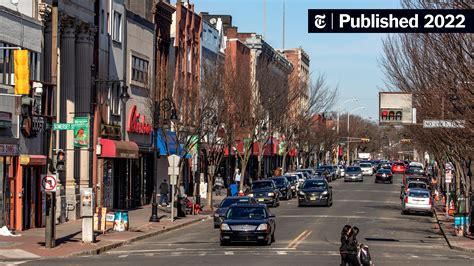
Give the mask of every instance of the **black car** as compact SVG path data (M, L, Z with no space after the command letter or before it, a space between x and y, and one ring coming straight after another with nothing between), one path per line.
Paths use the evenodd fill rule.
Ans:
M220 244L225 245L231 242L255 242L270 245L275 241L275 231L276 227L275 216L271 214L265 205L232 205L227 211L225 219L220 227Z
M219 228L220 225L224 219L228 209L231 205L236 204L257 204L256 200L254 198L246 196L230 196L232 197L227 197L223 199L218 208L215 212L214 215L214 228Z
M298 206L320 205L325 206L331 206L333 201L332 194L332 188L325 179L314 179L312 180L308 180L304 182L298 194Z
M298 186L299 186L298 179L296 175L286 175L285 173L285 176L288 180L290 182L292 194L292 197L296 197L297 196Z
M391 171L392 170L386 169L380 169L376 172L375 179L375 183L382 182L389 182L391 185L393 182L393 175Z
M247 195L254 198L259 203L265 204L269 206L273 206L274 207L279 206L279 191L276 186L273 180L259 180L252 183L250 191Z
M424 175L424 169L420 166L415 166L411 165L413 166L408 166L408 167L405 172L405 174L410 175Z
M290 200L292 197L291 185L287 178L284 176L281 176L277 177L272 177L271 180L273 180L280 193L280 198L283 199Z

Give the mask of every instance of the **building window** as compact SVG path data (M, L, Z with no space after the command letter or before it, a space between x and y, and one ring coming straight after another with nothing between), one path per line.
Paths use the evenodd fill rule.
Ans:
M105 17L104 13L105 15L103 8L101 11L100 23L101 22L100 26L100 30L101 34L104 34L105 22Z
M191 63L191 52L190 48L187 48L187 72L190 73L191 73L192 68L190 67L192 66Z
M108 94L108 98L110 105L109 104L110 111L112 115L119 115L121 114L120 101L120 84L118 83L113 83L109 88Z
M133 55L132 54L131 71L131 80L146 86L148 83L148 68L149 62L146 60Z
M120 42L122 41L122 14L119 13L114 11L113 24L113 32L112 37L113 41Z
M0 49L0 84L11 85L9 86L14 86L14 50ZM39 53L31 51L29 51L29 64L30 80L40 80L39 75ZM17 45L11 45L7 43L0 42L0 47L11 47Z

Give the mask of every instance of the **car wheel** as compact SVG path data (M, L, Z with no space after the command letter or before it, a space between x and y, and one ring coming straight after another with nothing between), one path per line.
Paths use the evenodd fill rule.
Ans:
M220 246L224 246L228 245L228 242L224 240L221 239L220 242Z
M392 184L393 184L393 180L390 180L389 183Z
M275 237L275 233L273 233L271 237L271 242L275 242L276 241Z
M375 179L375 183L378 183L377 179L376 181Z
M215 224L214 225L214 229L218 229L220 226Z
M404 210L402 210L401 213L402 215L406 215L408 213Z

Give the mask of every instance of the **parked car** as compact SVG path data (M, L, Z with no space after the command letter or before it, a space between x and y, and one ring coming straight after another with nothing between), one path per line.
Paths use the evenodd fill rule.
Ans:
M407 174L411 174L424 175L425 173L424 168L422 166L416 165L409 165L405 172Z
M322 170L324 176L325 171L326 172L327 172L326 176L325 176L328 182L330 182L336 179L336 170L335 166L329 165L321 165L323 166L319 166L318 170Z
M270 245L275 241L275 233L276 225L275 216L269 212L266 206L262 205L232 205L227 211L225 219L220 227L220 245L226 245L232 242L255 242Z
M321 205L328 207L332 205L333 199L332 187L328 183L325 179L314 179L305 181L298 193L298 206Z
M369 161L369 163L365 162L364 163L360 163L359 166L361 168L363 176L364 175L371 175L369 176L373 175L374 171L372 167L372 165Z
M277 177L272 177L269 179L273 180L276 186L279 191L280 197L280 199L284 199L289 200L292 198L292 194L291 185L287 178L284 176L279 176Z
M393 182L393 175L391 171L392 170L385 169L381 169L377 171L375 177L375 183L382 182L389 182L391 185Z
M223 199L220 204L218 208L214 213L214 228L219 228L220 225L225 218L227 211L231 205L236 204L258 204L256 200L254 198L247 196L241 196L239 197L235 196L231 196Z
M306 168L304 169L297 169L296 172L300 172L307 173L307 178L309 179L314 178L315 174L315 170L310 168Z
M404 198L411 189L424 189L428 190L429 188L428 184L423 181L413 181L409 180L405 183L407 184L402 184L401 188L400 197L402 199Z
M275 207L279 206L279 191L275 184L272 180L257 180L252 183L250 191L247 195L254 198L259 203L266 204L266 205Z
M284 176L287 178L290 183L291 193L292 191L292 197L296 197L297 195L298 188L299 186L298 179L296 175L291 175L285 174Z
M303 173L299 172L288 172L284 174L287 175L293 175L297 176L298 184L298 186L301 186L304 182L306 179L306 178Z
M350 166L346 168L345 171L346 174L344 178L344 182L352 181L356 181L363 182L363 177L361 168L357 166Z
M410 189L402 202L402 215L411 212L421 212L426 213L432 216L433 214L432 199L431 195L429 191L425 189L421 189L415 188L417 189Z
M404 173L406 170L405 164L402 162L394 162L392 165L392 173Z

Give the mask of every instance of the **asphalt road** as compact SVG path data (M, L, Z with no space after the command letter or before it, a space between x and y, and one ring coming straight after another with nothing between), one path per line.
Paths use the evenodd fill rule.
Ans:
M197 224L122 247L98 256L36 261L29 262L33 265L189 265L339 265L340 259L338 251L340 232L345 223L360 227L359 242L368 244L375 265L474 265L474 254L458 252L449 249L441 235L436 234L434 228L436 223L433 217L417 215L400 215L399 184L402 176L396 176L393 184L374 184L374 177L365 177L364 183L345 183L341 180L333 181L334 203L332 207L309 207L297 208L296 200L282 201L281 207L270 209L277 217L276 242L270 246L242 245L220 247L218 239L219 229L213 229L212 220L203 221Z

